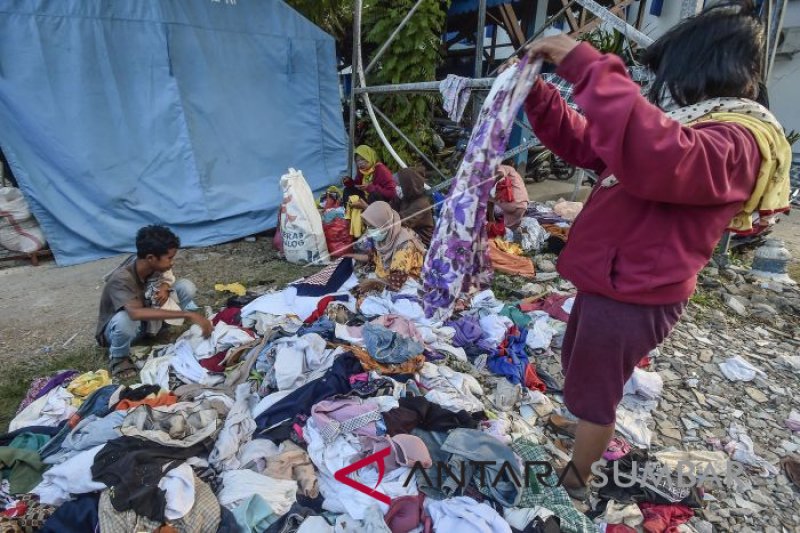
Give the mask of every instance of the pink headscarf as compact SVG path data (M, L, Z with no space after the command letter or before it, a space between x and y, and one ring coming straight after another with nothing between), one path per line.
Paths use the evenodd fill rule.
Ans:
M498 172L504 177L510 178L512 185L513 196L514 200L511 202L496 202L503 212L505 225L509 228L516 229L520 225L528 206L529 200L529 196L522 177L513 167L506 165L498 165Z
M375 243L376 250L380 254L383 264L387 266L391 265L393 255L401 246L410 241L423 253L425 248L419 241L414 232L402 226L399 215L386 202L378 201L369 205L367 209L362 213L362 219L375 228L387 231L387 236L383 241Z

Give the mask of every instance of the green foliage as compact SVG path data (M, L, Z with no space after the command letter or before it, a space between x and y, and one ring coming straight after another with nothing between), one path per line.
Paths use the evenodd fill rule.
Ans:
M295 9L312 22L334 37L338 43L342 43L346 36L350 34L353 20L353 0L286 0L288 5Z
M441 47L441 35L444 28L447 4L436 0L425 0L389 47L374 70L370 74L367 81L371 85L405 83L436 80L436 66L442 58ZM423 151L431 153L433 107L439 101L435 96L416 93L407 94L372 96L372 103L382 111ZM415 0L368 0L365 4L362 27L364 48L371 44L376 48L381 46L395 29L414 4ZM384 132L392 145L407 164L418 162L418 157L393 130L383 124ZM374 129L370 128L365 141L380 153L384 162L392 163L392 159L379 139ZM363 57L365 64L369 64L370 58Z
M368 77L368 84L392 84L436 80L436 67L441 61L441 37L444 27L449 0L425 0L392 43ZM433 135L431 124L433 106L438 104L437 96L415 93L389 96L371 96L374 105L382 111L421 149L430 153ZM385 42L414 4L416 0L364 0L362 12L362 46L365 65L370 62L369 51L375 51ZM344 50L344 46L350 46L353 11L353 0L287 0L288 4L335 38L340 55L349 59L351 50ZM417 156L393 130L382 124L385 133L395 149L409 165L419 161ZM379 139L373 127L369 125L365 142L377 150L383 161L392 164L393 160Z
M631 50L626 44L623 34L616 30L606 31L601 27L577 37L579 41L587 42L602 53L612 53L620 56L627 65L634 65L635 61L631 54Z

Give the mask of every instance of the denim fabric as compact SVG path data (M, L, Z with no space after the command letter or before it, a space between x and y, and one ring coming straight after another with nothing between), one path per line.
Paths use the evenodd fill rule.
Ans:
M84 401L73 416L74 420L80 420L91 415L95 415L102 418L112 410L109 406L109 400L118 387L117 385L107 385L96 390L89 395ZM62 444L69 433L72 431L73 427L66 423L59 432L44 446L38 451L42 459L43 459L60 451Z
M185 279L178 279L173 286L173 289L178 300L178 303L181 309L187 311L195 311L199 309L194 300L197 290L196 285L191 280Z
M383 326L376 324L369 323L364 326L363 332L363 336L367 351L372 358L381 363L388 364L400 364L405 362L412 357L421 354L424 348L421 344L409 338L394 332Z

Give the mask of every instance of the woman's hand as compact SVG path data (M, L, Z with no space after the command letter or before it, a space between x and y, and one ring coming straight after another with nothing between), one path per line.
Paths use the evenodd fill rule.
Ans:
M552 36L543 38L533 42L526 48L526 52L530 58L541 57L546 61L555 65L559 65L564 59L579 43L579 42L564 34Z

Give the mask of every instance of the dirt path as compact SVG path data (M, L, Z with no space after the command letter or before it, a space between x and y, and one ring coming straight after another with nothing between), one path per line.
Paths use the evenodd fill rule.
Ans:
M36 267L28 266L0 269L0 363L7 364L49 353L55 353L92 346L97 316L97 308L103 285L102 277L118 265L126 255L115 257L71 267L58 267L52 262ZM260 238L255 242L239 242L216 246L181 251L175 269L177 276L192 279L198 286L198 301L201 305L214 304L225 298L213 290L214 283L242 282L247 286L281 286L308 273L300 268L280 260L272 250L269 238Z

